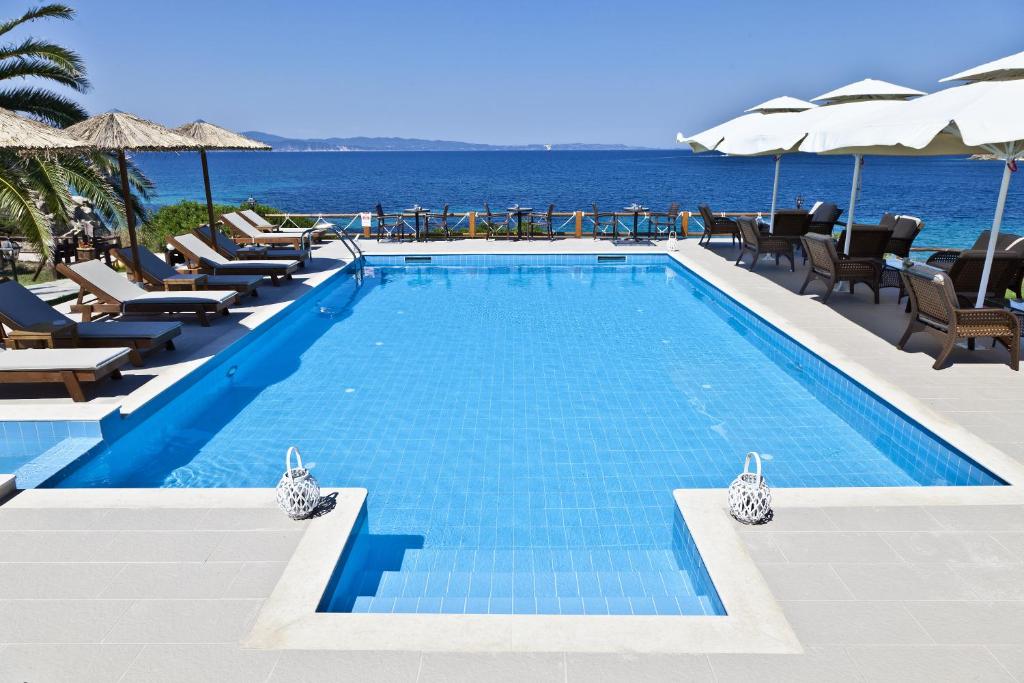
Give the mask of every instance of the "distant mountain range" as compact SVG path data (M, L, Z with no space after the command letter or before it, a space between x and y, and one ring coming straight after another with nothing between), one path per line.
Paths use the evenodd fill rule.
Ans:
M564 150L633 150L645 148L616 144L590 144L586 143L513 145L494 145L454 141L391 137L366 137L297 139L284 137L259 131L244 131L243 135L270 144L276 152L319 151L343 152L356 151L542 151L548 149L557 151Z

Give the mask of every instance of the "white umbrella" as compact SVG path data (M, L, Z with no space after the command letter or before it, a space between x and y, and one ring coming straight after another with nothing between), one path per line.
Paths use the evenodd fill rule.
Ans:
M1024 156L1024 120L1019 113L1024 107L1024 52L955 75L975 82L927 95L882 115L874 115L822 133L813 143L808 135L808 151L863 154L919 155L989 153L1006 160L976 303L979 307L983 305L1011 176L1016 167L1016 160ZM1012 80L998 80L1004 76L1015 76Z
M767 101L745 110L745 114L688 138L681 133L677 134L677 142L688 144L695 153L713 150L740 156L752 156L773 155L775 163L770 219L773 224L776 207L781 158L784 153L791 151L800 140L796 137L790 144L766 148L761 141L763 136L768 135L786 119L788 115L816 108L815 104L787 96L782 96Z

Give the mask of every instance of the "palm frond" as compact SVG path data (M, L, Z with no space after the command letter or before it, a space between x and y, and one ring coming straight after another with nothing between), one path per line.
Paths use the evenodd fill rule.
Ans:
M69 20L73 18L76 11L72 8L62 4L52 3L29 9L19 17L15 19L0 23L0 35L4 35L21 25L34 21L42 19L58 19Z
M34 192L43 202L45 207L53 214L54 222L63 226L68 224L73 215L74 208L72 204L66 173L59 162L48 159L43 155L33 154L27 158L27 169L25 177L29 181Z
M9 60L13 62L26 61L30 63L40 62L61 71L65 79L72 81L71 87L84 92L89 86L84 63L81 57L74 51L55 43L34 38L27 38L18 45L0 45L0 62Z
M53 236L49 223L37 207L21 176L9 173L7 169L0 169L0 214L10 224L37 246L42 258L48 259L52 256Z
M60 162L69 185L78 193L90 201L98 214L108 225L120 227L125 226L124 206L119 193L115 189L111 176L90 158L80 157L63 157ZM104 156L97 154L93 156Z
M0 90L0 106L9 110L24 114L48 124L60 127L65 127L86 119L88 115L84 108L76 102L66 97L43 89L31 87L20 87Z
M36 78L51 81L79 91L86 91L90 86L88 80L75 73L53 63L36 58L14 58L0 62L0 81L18 78Z

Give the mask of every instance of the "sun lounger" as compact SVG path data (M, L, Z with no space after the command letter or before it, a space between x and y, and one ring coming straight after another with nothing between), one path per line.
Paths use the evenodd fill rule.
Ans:
M115 314L128 313L152 314L157 313L194 313L204 327L209 324L207 314L214 313L228 314L228 306L236 302L238 295L233 291L210 290L202 292L149 292L97 260L92 260L69 264L57 264L57 270L80 286L78 300L70 310L83 314L83 322L89 322L95 313ZM84 303L85 292L91 292L96 298L95 302Z
M301 235L277 233L266 233L253 226L244 218L237 213L231 212L222 215L221 220L229 229L239 242L243 244L274 245L287 245L294 249L300 249L305 250L307 239Z
M313 241L316 242L320 241L325 231L321 229L312 228L308 229L300 227L294 224L286 225L287 222L275 225L253 210L249 209L236 212L252 225L263 232L268 232L290 234L302 234L308 231Z
M940 334L944 339L943 347L933 366L934 370L941 368L960 339L967 339L971 349L977 337L991 337L1005 346L1010 354L1010 365L1014 371L1019 370L1021 328L1019 319L1010 311L999 308L986 308L960 307L952 279L945 273L932 273L930 268L926 274L918 274L912 270L901 273L911 306L911 321L896 347L902 350L912 335L917 332L926 330Z
M218 238L216 248L221 254L230 260L246 260L297 261L299 266L304 268L306 259L310 257L309 250L284 247L272 247L264 245L239 245L227 238ZM213 242L211 230L208 225L202 225L191 232L207 244L212 246Z
M105 377L120 378L119 368L129 362L129 348L90 349L31 349L0 352L0 383L63 383L74 402L86 401L81 383L98 381Z
M298 261L261 260L247 260L231 261L194 234L186 234L170 238L170 242L178 251L182 253L192 266L213 275L254 275L270 277L273 285L278 287L280 278L291 279L292 275L299 267Z
M264 279L259 276L190 274L180 273L165 261L140 244L138 250L143 279L152 286L169 291L174 287L191 289L196 290L233 290L242 295L248 294L258 296L257 287ZM131 262L131 251L127 249L113 249L113 253L116 259L127 267Z
M163 346L169 350L174 350L173 339L181 333L181 322L134 322L118 321L77 323L62 313L55 310L16 281L0 281L0 333L5 326L9 330L1 335L8 349L44 344L47 348L68 347L128 347L131 351L131 360L134 365L142 365L141 351Z

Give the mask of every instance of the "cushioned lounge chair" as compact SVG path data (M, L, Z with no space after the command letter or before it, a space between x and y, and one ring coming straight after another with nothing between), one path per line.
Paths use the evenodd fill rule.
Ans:
M177 272L172 266L145 247L140 245L138 250L143 280L154 287L170 291L172 285L167 281L177 278L180 282L182 278L188 279L190 275ZM254 296L258 296L257 287L264 279L259 276L237 275L208 275L204 274L200 277L193 275L192 290L233 290L242 295L250 294ZM127 249L114 249L113 253L116 259L127 267L131 262L131 251Z
M1019 298L1024 292L1021 282L1024 277L1024 237L1011 233L1000 232L996 239L996 255L1004 252L1020 256L1020 267L1018 271L1010 276L1007 288L1016 293ZM948 270L963 252L958 250L944 250L935 253L927 259L927 264ZM981 232L973 245L967 251L987 251L990 231L986 230ZM958 287L957 291L961 291Z
M77 323L53 308L15 281L0 281L0 330L8 327L8 333L1 335L8 348L30 347L42 344L47 348L76 347L130 348L133 365L142 365L141 351L163 347L174 350L173 339L181 333L182 323L161 321L147 322L110 321Z
M291 279L292 275L299 267L299 261L263 260L241 260L233 261L216 251L207 243L194 234L186 234L170 238L169 242L186 258L191 266L209 274L218 275L254 275L270 277L273 285L278 287L280 278Z
M133 313L147 314L164 313L194 313L204 327L209 324L208 314L228 314L228 306L236 302L238 295L233 291L212 290L200 292L149 292L97 260L92 260L69 264L57 264L57 270L80 286L77 302L70 307L73 312L82 314L84 322L89 322L94 314L101 313L110 314ZM96 301L85 303L84 297L86 292L94 294Z
M761 255L773 255L778 266L780 257L784 257L789 260L791 273L794 269L793 240L780 237L770 234L760 232L754 219L749 217L742 217L737 219L741 237L741 249L735 265L739 264L749 251L749 270L753 271Z
M242 244L251 244L269 246L282 245L298 250L306 251L307 239L300 234L269 233L262 231L250 224L247 220L237 213L229 212L221 216L221 220L228 228L236 239L235 241Z
M108 376L114 379L120 379L120 368L129 362L130 351L126 348L78 348L74 349L31 349L0 352L0 383L63 383L72 399L78 403L86 400L81 384L85 382L96 382Z
M874 294L874 303L879 303L879 286L883 264L880 259L866 258L840 258L835 243L830 236L809 233L801 238L804 250L810 261L807 276L798 293L803 294L812 280L822 280L827 287L822 299L823 303L827 302L836 284L847 281L850 285L850 294L854 293L855 283L866 283Z
M843 211L833 203L829 202L817 202L810 211L811 219L807 232L819 234L831 235Z
M707 204L700 204L699 209L704 225L704 230L697 244L703 243L706 246L710 245L712 237L716 235L729 235L734 245L739 237L739 228L736 221L727 217L721 216L716 216L711 210Z
M907 328L896 347L902 350L911 336L918 331L928 331L940 334L944 339L943 347L934 364L933 369L942 368L959 339L967 339L971 349L976 338L991 337L1006 347L1010 354L1010 365L1014 371L1019 370L1021 329L1019 320L1012 312L999 308L983 308L961 307L951 278L945 273L923 272L911 270L900 272L911 303L911 317Z
M227 238L217 238L216 249L224 256L231 260L266 260L297 261L301 268L305 268L305 262L310 256L309 250L286 247L276 247L261 245L239 245ZM213 244L212 230L206 225L202 225L191 232L209 245Z
M314 242L320 241L325 231L320 229L313 228L309 229L303 228L287 221L275 225L253 210L249 209L236 212L252 225L263 232L267 232L289 234L300 234L308 232Z
M883 258L892 234L892 229L883 226L855 225L851 235L848 254L846 250L846 241L847 233L845 229L841 232L836 244L837 251L845 257L856 258Z

